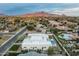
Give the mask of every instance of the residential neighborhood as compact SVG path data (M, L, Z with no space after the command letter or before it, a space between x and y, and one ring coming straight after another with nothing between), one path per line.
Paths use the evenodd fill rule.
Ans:
M45 11L34 11L34 12L18 15L0 15L0 56L78 56L79 54L79 16L72 16L71 14L71 16L63 14L62 15L50 13ZM46 4L49 5L50 7L50 4ZM17 7L20 8L20 7L21 6Z

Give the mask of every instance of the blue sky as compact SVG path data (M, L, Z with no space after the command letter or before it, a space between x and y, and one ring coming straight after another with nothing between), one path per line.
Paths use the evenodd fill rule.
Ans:
M79 16L79 4L77 3L43 3L45 4L41 3L35 3L37 4L31 3L17 3L11 4L13 3L9 4L11 3L4 3L0 4L0 13L7 15L20 15L34 12L38 12L43 11L51 13L62 14L64 14L74 16Z

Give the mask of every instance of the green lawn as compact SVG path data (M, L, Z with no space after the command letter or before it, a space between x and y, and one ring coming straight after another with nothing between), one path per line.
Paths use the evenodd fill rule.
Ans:
M10 50L11 51L17 51L20 46L21 45L13 45Z

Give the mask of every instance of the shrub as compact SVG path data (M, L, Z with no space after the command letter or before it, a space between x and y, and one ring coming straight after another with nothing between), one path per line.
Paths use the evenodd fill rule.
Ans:
M51 47L49 47L47 51L47 54L50 55L54 54L54 49Z
M34 30L34 26L30 25L28 25L27 28L29 30Z
M11 51L17 51L17 49L18 49L20 45L13 45L10 50Z
M0 37L1 40L3 38L1 37Z

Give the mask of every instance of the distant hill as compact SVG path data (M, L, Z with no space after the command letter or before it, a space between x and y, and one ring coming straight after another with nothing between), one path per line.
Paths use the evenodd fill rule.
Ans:
M6 16L2 13L0 13L0 16Z
M26 17L30 17L37 16L35 17L41 16L45 16L46 17L50 16L55 17L63 16L64 15L52 14L44 12L34 12L36 13L31 13L22 15L20 16Z

